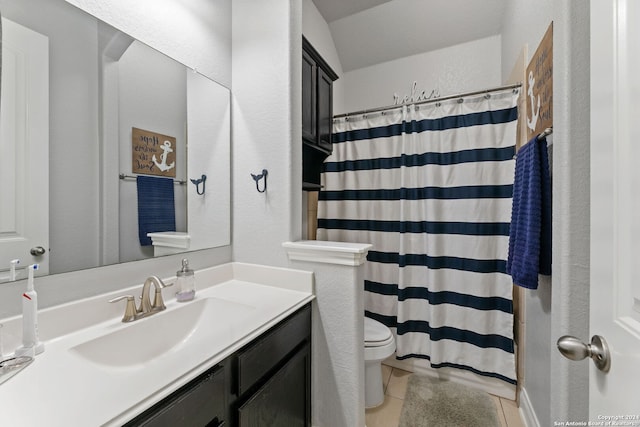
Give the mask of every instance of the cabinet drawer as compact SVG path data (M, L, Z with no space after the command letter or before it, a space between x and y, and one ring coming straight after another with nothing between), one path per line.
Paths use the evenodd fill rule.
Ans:
M180 389L125 425L125 427L135 426L154 427L183 426L223 426L226 417L227 405L225 400L224 369L216 366Z
M281 368L258 389L238 410L239 427L306 427L310 425L310 375L309 344L306 344Z
M280 362L302 342L310 337L311 317L311 307L308 305L272 329L272 330L245 349L240 351L238 355L238 394L242 395Z

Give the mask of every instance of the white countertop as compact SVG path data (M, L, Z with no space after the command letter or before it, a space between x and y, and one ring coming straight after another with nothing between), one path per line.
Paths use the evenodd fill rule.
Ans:
M113 426L123 424L228 356L313 299L313 273L293 270L236 263L231 263L196 272L196 297L192 302L178 303L173 296L175 290L171 287L163 289L167 311L126 324L121 322L125 302L110 305L106 301L115 296L129 293L138 297L142 285L44 310L39 315L40 338L45 342L45 351L36 357L34 362L0 386L0 426ZM121 356L125 362L131 350L120 348L117 357L104 357L104 361L89 360L77 351L82 345L95 339L134 326L140 332L135 345L150 353L141 364L120 363ZM183 309L189 304L208 304L214 302L219 318L208 316L194 317L197 326L168 350L160 348L158 355L144 345L155 338L144 338L150 334L163 335L162 324L186 313ZM20 318L3 319L6 347L15 348L20 338Z

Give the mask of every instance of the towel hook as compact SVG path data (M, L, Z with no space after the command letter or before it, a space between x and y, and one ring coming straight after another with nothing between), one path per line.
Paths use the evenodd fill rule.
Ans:
M261 174L256 175L252 174L251 175L251 176L254 180L256 184L256 188L259 193L264 193L267 189L267 179L268 171L265 169L263 169ZM263 188L264 189L260 190L259 185L259 181L263 178L264 178L264 183Z
M205 187L206 175L202 174L200 179L190 179L190 180L196 187L196 193L199 195L204 195L205 191ZM202 188L200 191L200 184L202 184Z

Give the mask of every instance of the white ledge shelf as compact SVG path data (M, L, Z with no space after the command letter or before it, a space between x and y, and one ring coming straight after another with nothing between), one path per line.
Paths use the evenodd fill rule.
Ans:
M304 240L293 242L284 242L283 245L291 261L302 261L324 263L341 265L356 266L361 265L365 262L368 252L372 245L368 244L340 242L309 240Z

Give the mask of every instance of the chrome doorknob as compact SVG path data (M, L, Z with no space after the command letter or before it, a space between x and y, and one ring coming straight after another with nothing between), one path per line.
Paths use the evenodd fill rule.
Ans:
M30 254L33 256L42 256L47 251L41 246L37 246L30 249Z
M605 373L609 371L611 363L609 349L606 340L601 335L594 335L591 340L591 344L586 344L577 338L572 336L563 336L558 339L557 344L558 349L562 355L571 360L578 361L590 357L594 362L597 368Z

